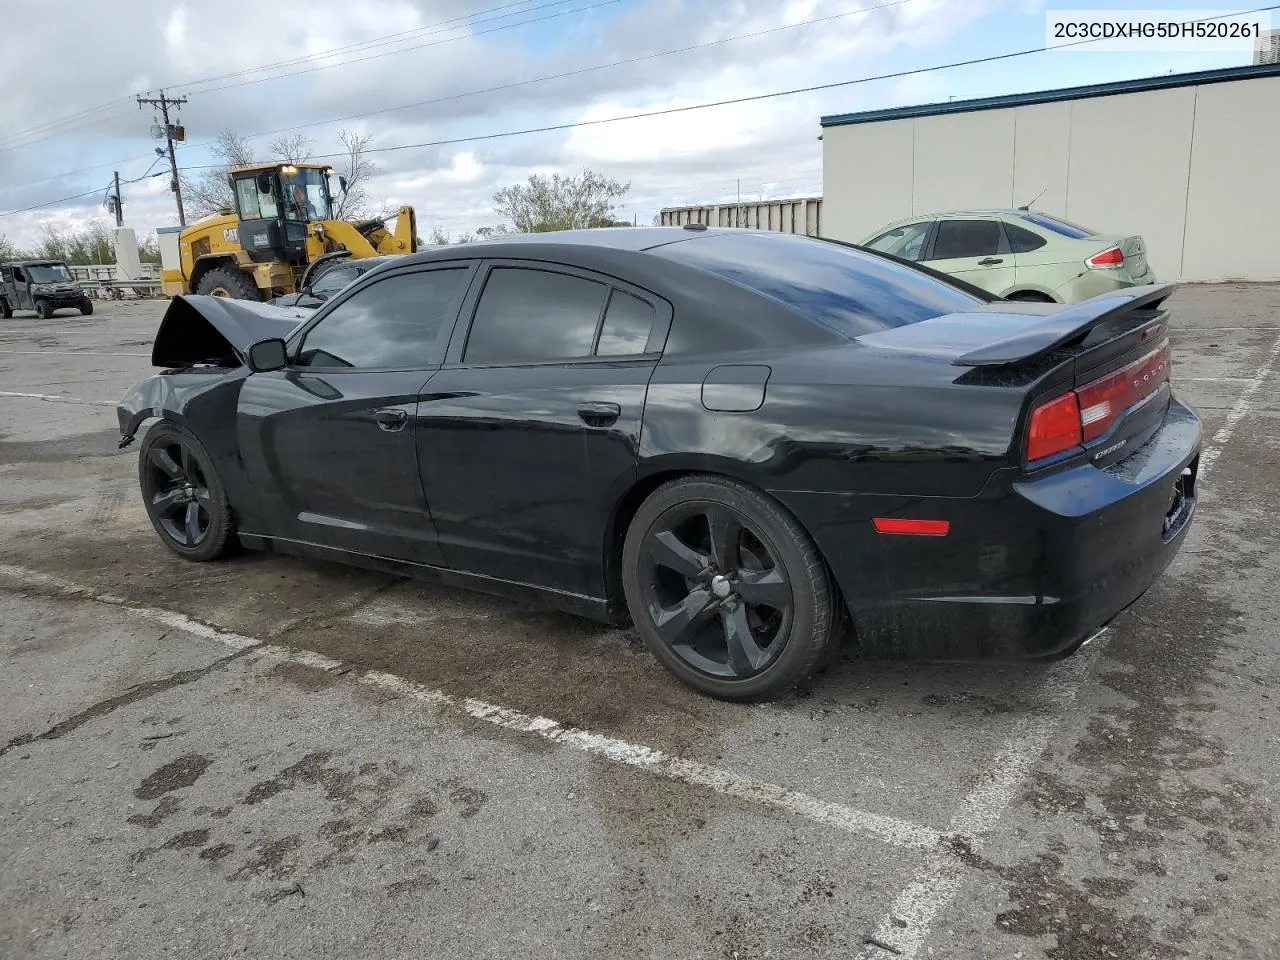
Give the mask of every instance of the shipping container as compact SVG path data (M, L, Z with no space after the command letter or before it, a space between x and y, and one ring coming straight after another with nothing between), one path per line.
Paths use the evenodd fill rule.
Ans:
M822 235L822 197L806 197L766 201L665 208L660 212L661 224L665 226L682 226L688 224L766 230L817 237Z

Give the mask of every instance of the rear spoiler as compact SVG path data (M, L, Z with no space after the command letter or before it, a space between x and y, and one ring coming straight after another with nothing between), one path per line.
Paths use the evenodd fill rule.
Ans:
M1007 365L1027 361L1048 353L1086 334L1095 327L1116 316L1137 309L1155 309L1174 292L1174 284L1165 283L1095 297L1053 313L1023 328L1013 335L980 347L953 360L953 365L974 367Z

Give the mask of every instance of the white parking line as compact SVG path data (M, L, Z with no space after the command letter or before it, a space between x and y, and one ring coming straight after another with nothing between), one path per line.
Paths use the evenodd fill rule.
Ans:
M32 393L8 391L0 391L0 397L26 398L37 399L48 402L60 402L87 405L97 405L116 406L118 401L102 400L90 400L60 395L52 395L37 393Z
M0 349L0 355L45 356L101 357L150 358L151 354L147 353L112 352L78 351L34 350L14 350Z
M461 698L388 673L359 672L357 668L311 651L297 651L234 633L172 611L133 605L121 597L96 591L66 579L19 566L0 564L0 575L20 585L50 589L118 607L129 614L241 650L250 647L263 656L328 671L351 670L350 679L412 698L435 708L461 712L477 720L544 740L685 784L706 788L730 798L765 807L899 847L938 851L946 834L931 827L827 801L769 782L747 777L726 769L668 754L662 751L573 727L566 727L553 719L532 715L473 698Z
M1023 720L990 766L990 775L969 794L952 822L953 832L979 840L998 823L1042 753L1058 725L1057 717L1031 715ZM958 860L940 850L934 850L877 925L874 938L892 945L905 960L916 957L929 934L935 917L954 898L965 875ZM1255 395L1271 373L1280 354L1279 337L1236 401L1223 425L1202 449L1198 476L1203 479L1217 461L1239 423L1250 413ZM1099 636L1095 642L1058 666L1048 684L1048 700L1061 709L1073 703L1106 641L1106 636ZM884 960L888 955L880 946L868 945L857 956L857 960Z

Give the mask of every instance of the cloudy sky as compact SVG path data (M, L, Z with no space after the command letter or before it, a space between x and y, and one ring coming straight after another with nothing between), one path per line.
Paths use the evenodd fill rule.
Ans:
M633 185L620 214L646 223L662 206L752 198L821 193L820 116L880 107L941 101L1240 64L1247 54L1050 53L861 82L818 92L514 136L492 136L910 71L1043 46L1045 4L1036 0L364 0L220 0L211 3L186 0L5 0L6 40L0 80L0 233L21 245L35 241L45 224L66 230L106 216L101 201L114 169L131 182L124 189L126 220L142 236L177 219L167 175L153 179L152 109L140 110L133 96L160 90L190 98L180 115L188 133L178 163L192 171L212 161L206 144L222 128L251 137L260 157L279 131L307 133L317 155L333 154L343 128L372 136L379 171L369 190L378 203L415 205L422 235L437 227L455 236L500 221L490 200L494 191L536 172L595 170ZM1200 0L1131 1L1128 8L1249 9ZM1053 4L1074 9L1108 6L1091 0Z

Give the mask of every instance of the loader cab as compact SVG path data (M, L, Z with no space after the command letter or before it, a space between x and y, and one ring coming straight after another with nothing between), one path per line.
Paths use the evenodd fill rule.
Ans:
M332 204L326 167L284 165L256 166L233 171L231 179L240 224L238 230L239 244L255 262L285 261L297 264L306 262L306 240L310 223L332 219Z

